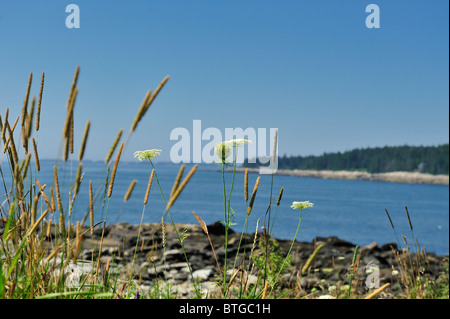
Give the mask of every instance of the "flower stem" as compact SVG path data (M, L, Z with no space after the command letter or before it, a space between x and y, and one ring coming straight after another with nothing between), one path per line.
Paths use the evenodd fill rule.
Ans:
M292 242L289 250L275 279L275 281L272 286L271 289L271 291L269 295L270 296L273 290L275 285L278 281L278 278L283 270L284 267L287 260L290 255L292 249L297 237L298 232L300 227L302 216L303 209L301 209L300 214L300 216L296 232Z
M227 205L226 196L225 177L225 173L224 175L225 167L225 163L222 162L222 182L223 186L224 202L224 216L225 236L225 256L223 272L223 290L224 294L226 294L227 284L226 285L227 265L227 259L228 229L228 224Z

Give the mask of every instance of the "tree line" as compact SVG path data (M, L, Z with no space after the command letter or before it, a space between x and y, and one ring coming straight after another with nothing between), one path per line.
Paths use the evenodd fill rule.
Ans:
M325 170L337 170L366 171L370 173L379 173L397 171L415 171L433 174L449 174L449 143L436 146L391 146L355 149L346 152L328 153L318 156L289 156L285 155L278 158L278 169ZM242 167L259 167L261 163L249 163L247 158Z

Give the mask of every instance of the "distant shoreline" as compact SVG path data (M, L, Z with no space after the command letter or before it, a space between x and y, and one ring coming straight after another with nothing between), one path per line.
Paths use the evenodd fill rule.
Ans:
M437 185L449 185L449 175L437 175L415 172L402 172L404 171L381 173L373 173L354 171L342 171L320 170L300 170L296 169L292 170L288 169L278 169L274 175L281 175L301 177L310 177L326 179L362 180L371 181L379 181L403 183L430 184ZM255 173L259 173L259 168L248 168L249 172ZM236 171L244 172L246 168L236 168Z

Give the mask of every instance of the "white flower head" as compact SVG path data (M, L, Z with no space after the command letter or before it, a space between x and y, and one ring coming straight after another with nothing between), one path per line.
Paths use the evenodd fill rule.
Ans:
M231 139L224 142L225 143L232 144L234 146L238 147L244 144L248 144L252 142L250 140L240 139Z
M159 156L161 152L161 150L155 149L151 149L153 150L137 151L134 153L134 157L138 158L141 161L146 160L150 160L157 156Z
M294 201L291 206L291 208L296 209L305 210L303 209L309 208L314 206L314 204L309 202L310 201L297 202L299 201Z
M215 145L214 149L215 153L219 159L223 162L225 162L228 157L231 153L232 149L232 145L226 141L227 142L222 142Z

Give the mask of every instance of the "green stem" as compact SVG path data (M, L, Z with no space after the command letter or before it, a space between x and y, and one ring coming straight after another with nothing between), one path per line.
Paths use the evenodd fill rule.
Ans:
M225 173L224 175L225 168L225 164L226 163L222 162L222 182L223 186L224 202L224 214L225 234L225 256L223 274L223 287L224 295L226 292L227 286L226 282L227 268L227 256L228 236L228 226L227 207L226 196L225 177Z
M354 270L357 254L359 246L355 246L354 255L353 254L352 265L352 271L350 275L349 281L349 285L348 296L347 298L351 298L352 287L352 283L354 274Z
M272 222L270 225L271 225L269 229L269 235L272 236L273 228L274 223L275 225L276 214L277 216L278 205L276 208Z
M236 170L237 154L238 151L236 147L236 153L234 161L234 166L233 173L232 182L228 198L228 218L229 216L231 207L230 206L231 195L234 187L235 175Z
M300 227L302 216L302 212L303 210L301 208L300 215L300 216L296 232L292 242L289 250L285 258L279 271L271 288L271 293L270 291L269 297L272 293L275 285L278 281L278 278L283 270L284 267L287 260L290 255L292 249L297 237L298 232Z
M274 175L272 172L271 179L271 183L270 194L269 201L270 207L269 205L268 221L267 230L269 230L269 234L270 234L271 224L271 212L273 188L273 181Z
M236 147L236 152L234 162L234 166L232 180L232 185L231 183L230 191L228 197L228 206L226 203L226 197L225 180L224 169L225 165L226 164L222 163L222 175L224 195L224 202L225 224L225 252L224 273L224 282L223 284L224 294L226 298L227 290L226 280L227 270L227 258L228 236L228 232L230 225L230 218L231 206L230 204L231 200L231 196L234 186L236 168L237 156L238 151Z

